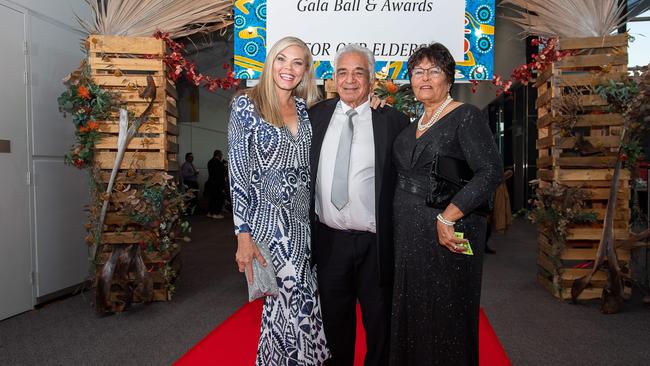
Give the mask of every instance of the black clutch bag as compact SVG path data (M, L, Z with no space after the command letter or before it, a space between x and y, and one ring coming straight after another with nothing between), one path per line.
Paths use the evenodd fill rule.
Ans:
M453 157L436 154L433 160L429 176L429 185L427 191L426 202L427 206L443 210L450 204L453 198L473 177L473 172L465 160L459 159ZM491 210L487 201L476 208L473 212L483 215L488 215Z

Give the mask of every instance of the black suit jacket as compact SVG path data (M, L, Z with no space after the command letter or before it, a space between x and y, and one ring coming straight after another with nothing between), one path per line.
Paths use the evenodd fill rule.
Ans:
M223 162L214 157L209 160L207 165L208 171L208 179L206 184L217 189L222 189L225 185L225 177L226 169Z
M372 109L372 122L375 150L375 194L377 245L379 272L379 280L381 285L392 285L393 267L393 242L392 207L396 176L392 160L392 147L394 139L409 122L409 117L391 107L387 106L380 109ZM322 143L339 99L335 98L322 101L308 110L313 132L311 152L311 212L312 232L314 236L318 236L315 217L315 189ZM317 240L312 240L313 245Z

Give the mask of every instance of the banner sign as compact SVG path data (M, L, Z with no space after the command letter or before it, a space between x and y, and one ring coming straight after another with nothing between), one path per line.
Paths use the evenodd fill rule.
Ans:
M362 44L373 52L377 61L376 70L379 79L408 80L406 62L413 51L422 45L437 42L444 44L451 52L457 62L456 81L462 81L491 79L493 74L493 61L495 0L311 0L235 0L234 15L235 39L234 61L236 77L242 79L257 79L262 69L268 48L284 36L295 36L306 42L314 58L316 78L327 79L332 77L331 61L338 49L350 43Z

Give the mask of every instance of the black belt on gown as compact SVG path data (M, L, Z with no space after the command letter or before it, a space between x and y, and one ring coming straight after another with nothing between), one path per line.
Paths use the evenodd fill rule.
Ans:
M416 195L426 199L428 188L424 183L398 173L397 182L397 188Z
M396 186L400 189L418 196L423 198L425 201L428 193L428 187L422 182L398 173ZM489 204L486 202L485 204L473 211L469 214L476 214L480 216L488 216L490 211L489 207L484 207Z

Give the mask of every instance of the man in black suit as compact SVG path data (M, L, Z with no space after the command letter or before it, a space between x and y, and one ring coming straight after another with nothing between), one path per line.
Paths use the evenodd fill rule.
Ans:
M308 110L313 129L311 158L312 184L313 259L316 265L325 332L332 357L326 364L330 366L352 366L354 360L356 316L356 301L360 303L366 336L367 350L365 365L386 365L388 360L393 263L392 222L392 201L394 189L395 173L392 163L392 146L394 138L410 122L405 115L390 107L374 110L370 108L369 96L374 86L375 59L369 49L356 45L348 45L337 52L334 62L334 78L339 98L325 100Z

